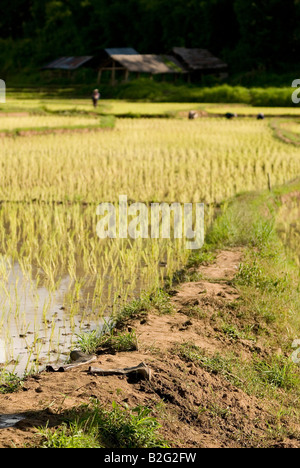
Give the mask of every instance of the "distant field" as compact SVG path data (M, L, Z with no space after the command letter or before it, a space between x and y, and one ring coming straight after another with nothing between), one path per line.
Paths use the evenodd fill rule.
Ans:
M32 138L2 139L0 155L1 171L0 199L19 200L38 198L45 200L83 200L87 202L116 201L119 193L127 193L132 200L189 201L219 202L241 191L256 190L267 187L267 178L269 173L273 184L283 184L300 171L299 149L276 140L267 121L246 118L229 121L222 118L203 118L193 121L174 119L155 119L118 119L115 131L98 134L76 135L49 135ZM81 122L93 122L94 117L80 117L42 116L16 118L16 126L23 124L24 128L34 124L40 127L65 122L76 125ZM1 117L0 122L1 128L13 127L12 117Z
M172 103L130 102L122 100L111 100L101 99L96 110L93 108L91 100L89 96L85 99L44 99L42 95L38 94L36 98L30 95L23 94L17 95L14 92L13 96L8 94L6 104L0 105L0 112L40 112L44 110L51 112L91 112L115 114L117 115L127 113L149 115L164 115L170 112L187 111L195 107L195 104L185 103Z
M220 114L228 112L228 111L236 113L241 116L256 115L262 112L266 116L278 116L283 115L300 116L300 105L297 107L257 107L249 106L241 104L229 104L225 105L221 104L207 104L203 106L207 112L212 113L220 113Z
M222 104L194 102L169 102L165 103L149 102L132 102L124 100L114 100L100 99L98 107L95 112L89 96L84 99L50 99L43 98L43 95L38 94L36 98L31 95L17 94L8 95L6 104L0 105L0 112L12 112L16 113L21 112L47 112L82 113L94 112L108 114L113 114L117 116L123 115L142 116L165 116L172 117L181 116L180 113L192 110L206 111L211 114L224 114L228 112L234 112L241 116L256 115L263 112L266 116L279 116L283 115L300 116L300 105L296 107L255 107L244 104Z
M290 258L293 258L299 268L300 266L300 199L299 182L297 187L296 185L295 190L290 193L282 195L282 202L283 202L278 214L278 228L280 236Z
M68 116L57 116L47 115L43 116L37 115L15 115L9 116L2 117L0 115L0 132L8 130L15 130L19 128L25 128L30 129L37 128L70 127L75 125L78 126L82 126L97 125L100 121L99 117L95 116L92 117L88 116L79 116L75 118Z

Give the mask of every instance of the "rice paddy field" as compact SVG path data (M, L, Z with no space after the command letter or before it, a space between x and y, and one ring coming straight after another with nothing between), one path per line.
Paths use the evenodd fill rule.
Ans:
M143 291L151 291L185 264L190 252L186 250L184 239L99 239L96 230L98 220L97 207L101 202L117 203L120 195L127 195L128 200L147 203L156 202L205 203L206 227L211 223L215 205L241 192L266 189L270 180L273 186L283 184L300 174L299 148L277 139L268 119L260 121L250 117L228 121L221 117L204 117L191 121L179 114L195 108L195 104L167 104L104 102L95 113L87 100L68 101L20 99L8 99L7 110L2 104L0 120L0 133L11 132L0 139L0 364L20 373L35 370L46 363L63 360L80 332L100 328L122 305L138 296ZM17 129L25 129L97 127L100 121L100 114L116 115L115 127L86 133L79 132L17 135L12 132ZM130 113L151 114L152 118L118 118L118 114ZM300 109L292 108L291 115L300 114ZM299 219L299 210L295 209L295 217Z
M1 132L19 129L54 128L61 127L65 127L67 128L76 124L77 127L95 125L99 125L99 117L94 117L78 116L74 122L74 117L66 116L61 116L57 115L54 119L53 116L27 115L25 120L24 115L8 115L4 118L0 118Z
M282 242L286 246L287 254L294 260L298 267L300 267L300 199L299 192L295 191L288 195L283 197L283 203L280 209L278 219L278 229Z

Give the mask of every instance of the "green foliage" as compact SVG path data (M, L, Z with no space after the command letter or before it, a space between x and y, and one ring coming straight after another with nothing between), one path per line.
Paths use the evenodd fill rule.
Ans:
M230 325L226 323L224 323L222 327L222 332L233 340L236 340L241 337L241 335L234 325Z
M271 212L266 216L261 216L261 206L257 203L257 199L252 198L251 194L247 196L238 198L231 203L223 206L222 213L215 222L212 229L207 234L206 240L207 246L211 245L217 247L221 245L232 246L249 246L256 247L260 249L266 249L276 238L274 226L274 217L271 208L267 205L265 209L269 208Z
M199 250L192 251L192 252L188 260L187 267L188 268L197 267L204 264L209 263L207 264L213 263L216 257L215 253L207 248L207 246L203 246L203 248Z
M211 356L206 355L205 351L201 349L197 346L190 342L186 342L179 345L174 349L174 352L187 362L192 362L198 365L203 368L207 371L214 374L221 374L227 377L235 377L231 375L232 366L232 362L230 358L223 356L219 353Z
M11 0L2 11L0 21L0 61L2 71L31 70L58 56L97 54L102 48L116 45L125 47L132 46L142 53L167 53L175 46L182 46L208 48L226 60L233 71L274 69L286 72L286 63L295 68L295 60L294 51L299 49L300 35L299 27L300 7L298 0L274 0L270 1L228 0L173 0L171 6L169 0L128 0L125 8L122 0L71 0L67 2L50 0Z
M98 347L101 340L101 335L95 330L93 330L93 331L79 335L77 335L77 345L80 349L82 351L87 354L91 354L95 353Z
M292 63L293 57L293 46L295 39L294 32L298 29L296 16L299 14L299 4L297 0L270 0L266 1L256 0L235 0L234 3L235 16L239 25L239 40L237 48L238 57L247 68L256 67L266 68L283 61L283 57Z
M77 336L78 338L77 345L84 353L91 354L102 351L108 351L113 353L118 352L132 351L138 349L138 340L135 331L133 330L127 333L125 332L120 332L116 333L104 328L101 333L94 331L82 334Z
M120 99L126 99L162 102L190 102L213 103L243 103L258 107L292 107L290 82L286 82L286 87L282 88L278 87L252 88L248 88L243 86L215 83L210 86L201 86L189 85L182 83L177 84L160 82L146 78L142 78L138 80L133 80L127 83L121 84L116 88L112 90L107 89L105 93L113 93L112 97Z
M287 390L297 387L299 387L300 381L299 369L290 359L283 356L276 356L268 362L261 360L256 360L255 364L255 368L258 374L263 381L275 387L281 388Z
M128 321L137 318L141 318L147 315L151 310L155 310L163 314L169 314L173 312L173 308L171 304L169 299L169 295L163 290L158 288L158 289L151 293L143 293L139 299L132 301L124 306L118 313L115 318L115 322L116 326L123 325Z
M102 350L112 352L120 352L133 351L138 349L138 342L136 334L134 330L127 333L120 332L116 334L112 333L108 335L103 335L98 343L98 350Z
M167 444L162 438L159 433L160 425L155 417L151 416L151 409L143 406L139 406L131 410L128 406L122 407L113 402L111 410L106 409L96 400L90 405L83 405L74 413L70 415L69 422L64 424L54 431L48 429L40 429L40 432L43 437L42 447L47 448L152 448L156 447L161 448L168 448Z
M68 423L64 423L55 430L51 430L47 428L40 428L39 432L42 437L41 448L103 448L99 443L97 439L97 435L93 429L87 430L86 426L77 421Z
M13 393L17 391L22 388L23 381L18 376L13 373L2 371L0 374L0 394L6 394Z
M286 287L288 283L287 277L282 278L274 275L269 277L259 264L258 265L255 260L251 264L245 263L241 264L237 275L234 282L238 285L254 286L256 288L262 291L277 292L282 292Z
M115 116L109 115L105 116L101 116L100 123L100 127L103 128L107 128L107 129L111 128L111 129L115 127Z

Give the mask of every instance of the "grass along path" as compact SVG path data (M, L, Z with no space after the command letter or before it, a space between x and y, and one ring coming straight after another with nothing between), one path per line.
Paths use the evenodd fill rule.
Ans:
M272 121L270 125L274 132L275 137L286 143L298 146L300 145L300 121L297 119L277 119Z
M0 121L0 137L9 137L43 135L51 134L74 133L85 133L91 131L97 131L107 129L113 129L115 125L115 120L113 116L91 116L84 118L80 117L56 116L44 117L46 116L36 116L24 115L18 118L14 116L10 117L8 113Z

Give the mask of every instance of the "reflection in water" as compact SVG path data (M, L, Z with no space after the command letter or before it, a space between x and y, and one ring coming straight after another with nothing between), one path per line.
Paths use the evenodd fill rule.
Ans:
M0 338L0 365L4 363L6 361L5 350L5 345L4 341Z
M0 364L8 363L7 369L20 375L27 371L40 369L45 363L54 362L65 362L74 339L74 334L96 328L97 323L86 316L87 310L80 307L80 293L78 296L76 314L70 315L70 307L64 307L65 296L70 293L73 283L69 276L65 276L60 282L56 290L51 292L44 286L38 286L37 281L29 279L18 263L12 264L2 258L0 264Z
M25 419L25 416L21 414L1 414L0 417L0 429L2 429L12 427L16 425L19 422Z
M128 262L122 265L115 261L113 265L107 265L94 274L89 274L75 262L78 270L75 275L65 273L62 278L49 277L42 269L32 265L27 268L22 264L0 256L0 368L3 362L7 370L22 375L26 372L41 370L47 364L65 364L70 352L77 339L77 334L101 328L108 318L125 303L136 297L152 283L165 276L169 266L157 265L155 255L151 265L146 256L141 258L139 264L131 260L134 252L129 250ZM158 249L156 257L164 260L163 265L170 263L173 269L174 256L168 260Z

